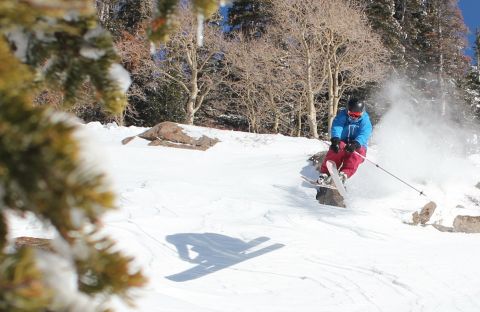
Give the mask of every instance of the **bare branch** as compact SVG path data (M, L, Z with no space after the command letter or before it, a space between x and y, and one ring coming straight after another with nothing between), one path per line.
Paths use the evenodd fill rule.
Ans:
M177 33L172 35L167 43L160 47L158 66L164 76L180 85L188 99L185 105L186 118L185 122L188 124L193 124L196 112L200 109L205 99L211 92L215 88L219 85L224 78L224 76L214 69L219 60L215 60L215 55L221 53L224 40L219 33L221 32L214 26L206 23L204 33L204 42L201 48L196 43L197 21L192 12L188 7L181 7L177 18L180 28Z

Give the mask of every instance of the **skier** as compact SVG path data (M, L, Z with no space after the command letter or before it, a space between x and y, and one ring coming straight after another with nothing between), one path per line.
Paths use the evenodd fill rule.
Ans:
M372 132L372 125L368 114L365 110L365 104L357 99L353 98L348 101L347 109L341 108L332 123L331 134L331 145L329 150L323 160L320 170L320 175L317 181L320 184L330 184L330 179L326 165L326 162L329 160L334 162L339 170L339 175L343 183L355 173L358 167L364 160L360 155L366 157L367 144Z

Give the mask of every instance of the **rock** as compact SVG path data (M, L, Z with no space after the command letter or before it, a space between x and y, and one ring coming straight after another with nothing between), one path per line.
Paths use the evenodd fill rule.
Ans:
M453 226L455 232L474 233L480 233L480 216L469 216L459 215L454 219Z
M199 138L193 138L187 135L182 127L175 123L171 122L163 122L138 135L138 137L151 141L150 146L162 146L178 148L200 150L204 151L218 143L218 139L211 138L204 135ZM128 137L122 140L122 144L128 144L134 137Z
M449 227L438 224L433 224L432 226L436 229L442 232L455 232L455 229L453 227Z
M322 163L323 159L327 153L327 151L321 151L311 156L308 160L312 162L312 163L318 171L320 171L320 167Z
M30 247L47 251L53 251L53 249L51 245L51 239L38 238L32 237L18 237L16 238L15 239L15 249L19 249L23 247Z
M128 137L124 139L121 141L123 145L127 144L135 138L135 136L131 136L133 137Z
M432 201L428 203L421 209L420 213L416 212L413 213L412 217L412 221L413 225L424 224L426 224L430 219L434 212L436 208L436 203Z
M208 149L210 146L197 146L188 144L176 143L171 142L163 140L154 140L147 145L152 146L161 146L177 148L188 149L196 150L200 150L204 151Z
M325 205L329 205L344 208L346 208L343 197L340 194L337 189L330 189L320 188L320 192L318 189L316 198L319 203Z
M150 129L138 135L140 137L147 140L152 141L159 139L174 142L189 144L194 144L194 139L190 137L184 133L182 128L177 124L172 122L163 122L158 124Z

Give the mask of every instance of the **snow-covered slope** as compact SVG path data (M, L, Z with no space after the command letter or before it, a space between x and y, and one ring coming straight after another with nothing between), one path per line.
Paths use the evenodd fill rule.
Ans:
M137 309L132 309L117 303L119 311L169 312L312 311L350 311L480 311L480 235L440 232L431 227L415 227L403 223L431 199L439 205L431 221L449 226L456 214L480 214L480 208L471 199L480 198L480 190L474 187L480 161L478 157L460 160L464 180L453 173L442 179L419 178L414 162L396 164L395 159L381 158L380 146L373 144L367 156L375 161L385 161L385 167L427 193L429 198L422 197L369 163L363 164L356 175L348 182L350 197L346 209L322 206L315 200L315 189L301 180L300 174L316 177L316 173L307 160L314 153L326 149L326 145L316 140L286 137L279 135L259 135L194 127L185 127L190 134L217 137L222 141L206 152L147 146L147 141L137 138L127 145L119 143L123 138L143 132L141 128L127 128L91 123L81 127L97 144L90 148L92 158L102 159L101 164L110 175L118 197L119 210L104 217L106 231L114 237L125 252L134 256L150 280L148 286L137 294ZM13 236L38 234L43 230L38 223L13 221Z

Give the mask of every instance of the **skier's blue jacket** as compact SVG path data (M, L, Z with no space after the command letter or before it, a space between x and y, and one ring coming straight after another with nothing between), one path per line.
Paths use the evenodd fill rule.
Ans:
M366 148L370 137L372 133L372 125L368 113L365 111L359 119L355 120L349 117L346 109L342 108L339 111L336 117L334 118L331 131L331 137L337 137L346 142L352 141L356 141L362 146Z

